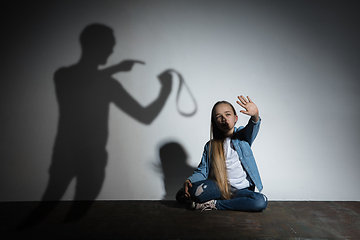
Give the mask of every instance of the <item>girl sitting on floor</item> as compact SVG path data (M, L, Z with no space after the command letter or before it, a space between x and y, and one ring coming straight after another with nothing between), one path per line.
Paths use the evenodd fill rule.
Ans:
M176 198L179 202L189 202L191 209L210 210L230 210L259 212L264 210L267 205L267 199L265 195L255 191L255 185L260 192L263 188L256 163L250 146L253 142L259 130L261 120L259 116L259 112L257 107L249 97L238 96L238 104L246 110L239 111L251 117L245 127L235 128L238 117L234 108L229 102L223 101L217 102L213 107L211 114L211 140L205 145L203 155L200 164L191 176L185 180L183 188L177 193Z

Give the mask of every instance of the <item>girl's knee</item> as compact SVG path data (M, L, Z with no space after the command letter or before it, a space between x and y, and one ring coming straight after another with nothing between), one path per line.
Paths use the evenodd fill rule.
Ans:
M193 201L197 202L201 202L202 200L201 196L204 192L204 191L207 187L208 186L204 183L200 183L202 184L193 184L193 187L191 188L189 188L189 192Z
M267 197L264 195L260 193L260 195L259 193L254 204L254 209L252 210L259 212L260 212L266 209L268 201Z
M197 182L193 183L193 187L189 188L189 192L193 201L201 203L212 199L217 199L221 197L221 194L218 189L216 184L212 181L211 180L207 180L205 181Z

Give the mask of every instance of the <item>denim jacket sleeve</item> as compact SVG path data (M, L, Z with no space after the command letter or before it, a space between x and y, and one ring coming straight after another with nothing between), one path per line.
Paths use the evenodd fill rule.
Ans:
M261 121L261 117L257 122L252 121L251 118L250 118L247 125L244 127L242 126L237 129L235 129L235 133L233 137L233 138L240 139L240 140L248 142L250 146L251 146L257 135L259 131Z
M193 174L189 177L188 178L192 183L207 179L209 174L210 167L209 152L209 146L210 142L207 142L205 145L201 161L196 169Z

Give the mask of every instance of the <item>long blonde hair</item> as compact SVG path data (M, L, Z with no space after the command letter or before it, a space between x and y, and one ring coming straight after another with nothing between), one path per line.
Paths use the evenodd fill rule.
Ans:
M213 107L211 114L211 124L210 143L209 147L210 153L210 161L211 165L210 170L210 178L214 180L218 185L223 199L231 199L231 194L227 174L225 158L224 147L224 143L225 137L222 131L217 127L215 117L215 109L217 105L222 104L228 104L232 109L236 116L236 112L233 106L229 102L225 101L218 101Z

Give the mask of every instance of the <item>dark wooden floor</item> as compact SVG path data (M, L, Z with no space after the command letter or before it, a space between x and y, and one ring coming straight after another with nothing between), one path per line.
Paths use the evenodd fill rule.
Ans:
M37 206L39 202L0 203L1 239L27 239L360 239L360 202L288 202L270 201L266 210L261 213L251 213L227 211L192 211L186 210L173 201L97 201L92 206L88 214L77 221L62 223L72 202L62 202L41 221L36 225L20 230L16 228Z

